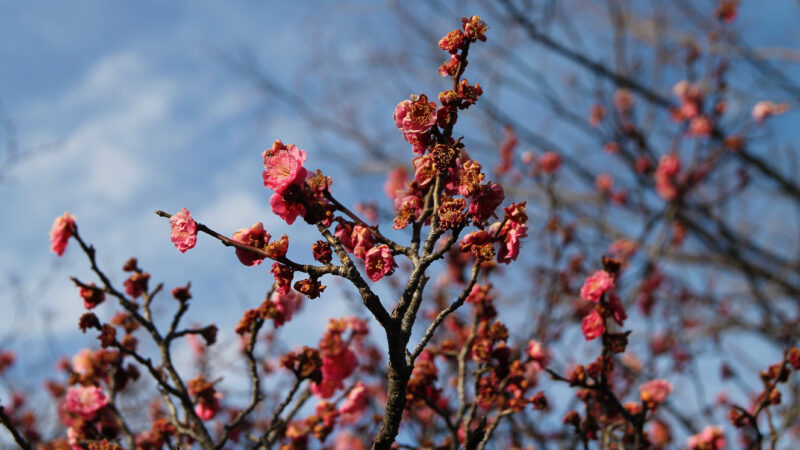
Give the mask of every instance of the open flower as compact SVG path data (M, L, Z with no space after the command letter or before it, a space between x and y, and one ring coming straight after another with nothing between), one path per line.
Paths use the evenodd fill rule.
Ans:
M535 340L530 340L526 350L527 355L531 358L532 363L537 370L542 370L547 367L550 361L550 355L548 351L543 347L541 343Z
M472 196L468 211L476 225L481 223L493 216L496 217L495 212L496 208L502 203L505 197L503 189L500 185L490 182L485 185L481 185Z
M366 271L369 278L374 282L376 282L393 271L395 263L390 248L386 245L382 244L372 248L366 253L365 258Z
M272 293L271 300L275 304L276 313L273 319L274 327L277 329L292 318L293 314L302 307L302 297L296 292L290 291L287 295L277 291Z
M608 272L601 270L591 275L585 282L580 291L581 298L587 301L598 302L604 293L614 288L614 279Z
M353 228L351 235L351 240L353 247L352 253L358 258L364 258L367 252L374 247L375 240L373 235L369 228L361 224L357 224Z
M343 347L337 352L324 356L322 360L322 382L310 384L310 389L314 394L321 398L329 398L334 394L336 390L343 388L343 380L350 376L355 370L358 365L358 358L350 349Z
M461 240L459 249L463 252L470 251L480 260L491 260L494 256L494 251L492 243L492 236L486 231L482 230L478 230L470 233Z
M590 341L599 337L602 336L605 331L605 323L603 318L599 312L594 308L590 313L583 318L581 329L587 341Z
M78 415L87 420L93 420L99 410L108 404L108 399L102 391L101 387L95 386L82 386L80 387L70 387L67 392L64 405L66 411Z
M424 153L427 148L431 128L435 125L437 118L437 108L436 103L428 101L427 96L423 94L418 97L412 97L412 100L405 100L399 103L394 112L394 120L397 128L403 132L403 136L405 140L412 144L414 153L420 155Z
M197 236L197 225L186 208L183 208L181 211L173 215L169 220L171 227L171 240L177 249L183 253L189 249L193 248L196 244Z
M288 295L291 289L291 283L294 273L292 269L279 263L274 262L271 271L274 277L276 285L276 292L286 295Z
M302 183L305 179L307 175L307 170L303 167L306 157L306 152L297 148L294 144L286 146L280 141L275 141L273 148L264 152L264 165L263 178L265 187L274 190L277 194L282 194L290 185Z
M289 226L295 221L298 216L304 216L306 211L304 206L300 203L295 203L287 201L281 193L275 192L270 198L270 203L273 213L284 219Z
M643 402L653 409L658 405L664 402L669 394L673 391L673 385L666 380L662 379L655 379L646 383L640 387L640 395Z
M362 411L367 405L369 398L369 394L367 388L362 381L358 381L354 388L350 392L347 397L342 403L339 408L339 411L343 414L353 414Z
M709 425L704 428L701 433L689 437L687 441L687 445L690 450L720 450L725 448L726 442L723 428L719 426Z
M552 151L544 153L540 158L539 161L539 167L542 172L546 174L552 174L556 172L560 169L562 162L561 156L557 152Z

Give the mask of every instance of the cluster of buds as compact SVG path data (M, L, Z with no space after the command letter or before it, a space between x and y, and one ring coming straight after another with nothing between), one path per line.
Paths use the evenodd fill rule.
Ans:
M124 281L125 293L135 300L143 294L147 294L149 290L148 286L149 284L150 274L144 271L138 267L138 261L134 258L130 258L123 266L123 271L133 273Z

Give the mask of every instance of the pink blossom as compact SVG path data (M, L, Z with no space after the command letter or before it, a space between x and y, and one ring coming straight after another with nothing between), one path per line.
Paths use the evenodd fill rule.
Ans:
M472 195L468 211L472 216L474 224L479 224L484 222L490 217L496 217L495 210L503 201L505 197L503 189L500 185L490 182L482 186Z
M72 369L75 373L82 374L86 374L93 368L94 353L91 349L85 348L80 351L73 356L72 363Z
M677 198L678 194L678 189L675 183L678 174L680 170L680 160L676 154L669 154L661 157L657 168L654 174L656 185L656 191L665 201L671 201Z
M462 26L465 35L468 40L475 42L478 40L486 42L486 38L485 34L487 30L485 22L481 20L480 16L475 15L468 18L462 17Z
M295 312L299 310L302 305L302 297L298 292L290 291L287 295L277 291L272 294L271 300L275 305L278 314L273 319L275 329L277 328L290 320Z
M408 195L398 195L395 200L395 206L398 212L397 216L394 220L393 226L392 228L396 230L405 228L410 220L415 220L420 217L424 204L423 198L409 193Z
M337 434L335 440L333 450L366 450L366 446L363 440L360 439L356 436L349 432L345 431Z
M496 174L505 174L511 169L513 161L513 153L519 141L518 137L513 127L506 125L503 129L504 138L500 145L499 151L501 163L496 168Z
M542 370L548 366L550 361L550 354L544 348L541 343L537 341L532 339L530 340L526 351L527 355L531 358L532 363L537 370Z
M460 66L460 58L456 55L451 55L450 59L442 64L439 68L438 71L441 76L445 77L454 75Z
M282 194L290 185L302 183L305 179L307 175L307 170L303 167L306 157L306 152L297 148L295 145L284 146L277 140L272 149L264 151L264 165L263 178L265 187L274 190L277 194Z
M291 287L291 282L293 278L293 272L290 268L279 263L274 262L271 271L275 280L276 286L276 291L285 295L289 294Z
M546 174L552 174L556 172L560 169L562 161L560 156L557 152L551 151L543 154L539 161L539 166L542 172Z
M393 201L397 198L398 192L403 190L408 180L408 173L404 167L399 166L390 171L387 177L387 180L384 186L384 190L387 196Z
M497 254L497 261L501 263L509 264L512 260L516 260L519 254L521 243L521 239L527 237L527 232L528 228L526 224L508 221L504 227L507 230L502 234L503 238L503 245L501 245Z
M425 189L435 177L437 173L434 163L433 158L431 154L426 154L424 155L413 158L412 163L415 170L414 181L416 182L420 189Z
M604 194L608 194L613 187L614 183L614 177L611 175L606 173L602 173L597 175L595 181L595 185L598 191Z
M300 203L295 203L286 201L281 193L275 192L270 198L270 203L273 213L277 215L287 222L289 226L295 221L298 216L305 216L305 207Z
M479 245L484 245L492 242L492 235L487 232L483 230L476 230L463 237L465 238L461 239L460 248L462 252L470 251L474 246Z
M676 186L671 181L667 180L666 181L658 180L655 186L657 192L663 199L667 201L671 201L676 199L678 195L678 190Z
M345 319L347 321L348 327L352 332L354 336L364 336L368 334L369 330L368 321L355 316L350 316Z
M598 302L604 293L614 288L615 285L613 277L606 271L601 270L596 272L586 279L585 282L580 291L581 298L587 301Z
M777 104L770 101L759 101L754 106L752 112L752 116L755 121L759 123L763 122L767 118L773 116L777 116L789 110L789 103L781 103Z
M56 218L50 231L51 250L59 256L62 256L66 248L69 239L72 235L75 229L75 217L66 212L63 215Z
M352 236L353 232L353 227L349 224L343 223L339 223L336 227L334 235L339 241L341 243L345 250L351 253L353 252L355 244L354 245Z
M492 302L492 298L489 292L491 288L491 285L484 285L476 283L472 288L465 300L468 303L473 304L477 304L484 303L487 304Z
M689 125L689 129L687 130L687 134L692 137L702 138L706 138L710 136L713 129L713 124L710 118L706 116L698 116L691 119Z
M262 249L269 243L271 236L264 228L262 222L257 222L249 228L242 228L236 231L232 237L233 240L243 244ZM249 266L257 265L263 262L264 256L251 251L235 248L236 255L242 264Z
M70 387L67 392L65 399L65 407L66 411L78 415L87 420L93 420L99 410L108 404L108 399L103 393L101 388L97 386L90 386L88 387L83 386L79 387Z
M96 287L95 282L85 286L80 287L79 294L84 301L84 307L87 309L92 309L100 304L104 301L105 297L104 292L100 289Z
M488 253L492 247L492 235L484 230L477 230L470 233L461 240L460 245L460 252L472 251L477 256L487 256L482 259L491 259Z
M590 341L599 337L602 336L606 329L604 320L600 313L595 309L592 309L592 311L582 319L581 329L587 341Z
M700 86L692 84L685 80L682 80L673 87L673 92L680 102L680 108L673 112L675 119L680 121L693 119L699 115L701 111L701 106L704 95Z
M536 157L534 153L531 151L525 151L520 154L520 160L523 164L527 165L531 165L532 164L536 161Z
M362 411L367 405L369 398L368 390L362 381L358 381L354 388L350 392L347 397L342 403L339 408L339 411L343 414L353 414Z
M676 177L680 170L681 165L678 156L673 153L665 155L660 158L658 167L656 171L657 176L662 176L668 178Z
M386 245L382 244L372 248L366 253L365 260L366 272L369 278L375 283L385 276L393 271L395 263L392 254L391 249Z
M690 450L720 450L725 448L726 442L723 429L721 426L709 425L704 428L701 433L688 437L687 444Z
M177 249L183 253L189 249L193 248L196 244L197 236L197 225L186 208L183 208L181 211L173 215L169 220L171 227L171 240Z
M640 395L643 402L651 405L651 407L655 406L664 402L669 394L673 391L673 385L666 380L662 379L657 379L649 381L640 387Z
M198 337L198 335L194 334L187 334L186 339L187 343L192 351L192 353L199 357L204 355L206 349L204 343L202 342L202 338Z
M464 33L460 30L453 30L443 37L439 42L439 47L443 50L447 51L454 55L462 48L467 38Z
M135 272L127 279L123 283L126 293L133 298L137 298L148 291L148 285L150 274L145 272Z
M78 444L79 432L71 426L67 428L67 441L70 446L71 450L80 450L83 448Z
M394 120L397 128L403 132L404 139L412 144L414 153L419 155L423 154L427 147L429 134L431 129L435 124L437 119L437 108L435 102L428 102L428 98L423 94L418 97L403 101L398 104L394 112Z
M218 400L216 395L211 398L210 402L201 400L197 404L195 407L195 412L199 418L203 421L207 421L213 419L217 413L221 408Z
M659 420L655 420L650 423L650 427L648 431L648 436L652 442L654 444L662 448L671 441L670 430L669 426L665 423Z
M0 375L8 368L13 365L16 360L16 352L9 350L4 351L0 349Z
M322 357L322 379L320 383L312 383L310 386L311 392L321 398L329 398L334 394L336 390L343 388L343 380L350 376L358 365L358 360L355 354L350 350L346 348L342 348L338 353Z
M352 253L359 258L364 258L365 254L374 246L375 242L374 236L368 227L358 224L353 227L351 237L353 248Z

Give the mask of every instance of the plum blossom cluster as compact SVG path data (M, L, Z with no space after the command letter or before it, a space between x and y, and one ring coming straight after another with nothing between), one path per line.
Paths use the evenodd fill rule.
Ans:
M320 352L322 358L321 381L311 384L311 391L317 396L324 399L330 398L338 390L343 389L343 381L351 375L358 366L358 359L355 353L351 350L350 345L364 337L368 332L366 324L356 317L347 319L331 320L319 344ZM344 333L350 331L350 339L344 339Z
M606 257L603 261L605 268L594 273L586 279L580 290L580 296L584 300L595 304L591 311L583 317L581 327L586 340L590 341L607 334L606 319L610 317L621 327L627 318L626 312L619 296L614 292L615 284L621 266L620 262ZM619 334L610 334L613 338L618 339Z
M290 353L282 358L281 365L293 372L299 384L306 378L312 380L308 390L320 399L312 415L290 422L282 433L289 441L291 448L304 448L312 436L321 442L325 442L338 425L347 425L359 422L370 401L370 390L364 382L358 381L345 389L344 381L353 374L359 366L359 359L357 354L366 350L363 340L368 333L366 322L353 316L339 319L331 319L317 350L304 347L302 351ZM346 389L345 393L337 399L333 399L334 393ZM342 403L337 407L338 402Z
M269 201L273 212L291 225L298 216L304 218L307 223L312 223L322 222L329 226L331 222L332 207L325 196L331 183L331 179L325 176L319 171L312 174L304 166L306 158L306 152L293 145L285 145L280 140L276 140L271 148L262 153L264 166L263 177L264 186L274 191Z
M673 92L679 101L679 106L671 111L672 117L676 122L681 123L688 122L687 135L695 137L709 137L713 129L713 121L715 116L725 111L725 103L721 101L715 104L711 115L704 112L704 100L706 96L703 87L696 83L691 83L683 79L673 87Z

